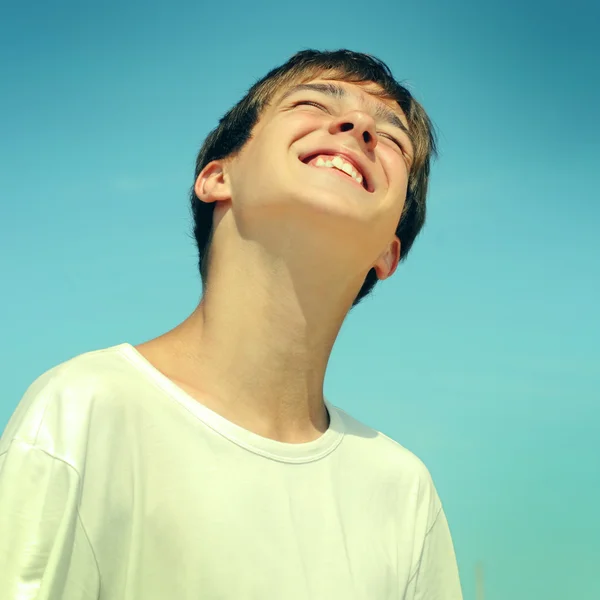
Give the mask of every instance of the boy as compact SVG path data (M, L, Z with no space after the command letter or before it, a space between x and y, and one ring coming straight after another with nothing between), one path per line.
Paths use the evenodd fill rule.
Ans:
M258 82L209 135L198 156L191 200L204 294L194 313L172 331L135 347L125 344L81 355L50 370L31 384L0 441L0 589L2 598L141 600L176 599L347 600L351 599L458 600L461 596L456 560L445 515L428 470L418 458L392 440L357 421L322 397L327 360L346 314L381 280L391 276L423 225L430 157L436 152L432 126L423 109L376 58L343 50L335 52L302 51Z

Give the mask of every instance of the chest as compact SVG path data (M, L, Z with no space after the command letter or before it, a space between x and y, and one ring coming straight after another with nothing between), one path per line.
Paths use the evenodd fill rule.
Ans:
M139 479L128 500L120 503L121 527L111 533L112 544L106 543L106 531L95 544L105 587L106 598L157 600L169 597L184 599L246 598L251 599L372 600L401 598L409 576L414 545L410 519L395 511L388 491L361 485L360 480L329 472L268 469L262 471L238 469L227 472L216 465L210 469L191 470L164 480Z

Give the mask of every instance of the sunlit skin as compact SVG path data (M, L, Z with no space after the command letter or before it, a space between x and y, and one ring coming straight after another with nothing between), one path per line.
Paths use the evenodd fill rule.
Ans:
M330 423L323 401L323 383L331 350L343 322L371 267L382 281L395 273L402 248L395 232L404 204L413 150L405 118L397 104L368 94L375 86L316 80L310 84L335 84L345 92L343 96L319 89L283 90L264 111L248 143L236 157L209 163L198 176L194 189L202 202L215 202L213 256L209 281L204 297L192 314L173 330L136 348L153 364L198 401L233 422L264 437L291 443L309 442L321 436ZM352 156L367 178L369 190L335 169L306 165L301 159L323 149Z

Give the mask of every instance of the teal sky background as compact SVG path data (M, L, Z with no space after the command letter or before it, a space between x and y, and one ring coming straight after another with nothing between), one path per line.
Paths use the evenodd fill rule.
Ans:
M598 600L600 594L600 198L599 44L600 4L592 2L383 2L306 3L94 2L2 2L0 18L0 275L0 356L3 368L0 432L29 384L45 370L79 353L124 342L139 343L172 328L193 310L201 292L187 199L195 156L206 134L258 78L302 48L350 49L371 53L387 62L398 79L406 80L439 128L441 156L433 168L428 221L406 262L347 318L333 353L324 391L332 402L408 447L429 466L447 512L455 544L466 600L475 600L474 568L480 560L485 568L486 600Z

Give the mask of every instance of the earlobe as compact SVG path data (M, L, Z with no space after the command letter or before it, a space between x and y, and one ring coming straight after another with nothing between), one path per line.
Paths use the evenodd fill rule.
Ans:
M378 279L383 280L393 275L400 261L401 243L398 237L394 235L394 238L387 249L374 266Z
M194 189L196 195L202 202L210 203L218 201L229 200L231 196L229 185L229 179L224 171L222 161L212 161L202 169L195 182Z

